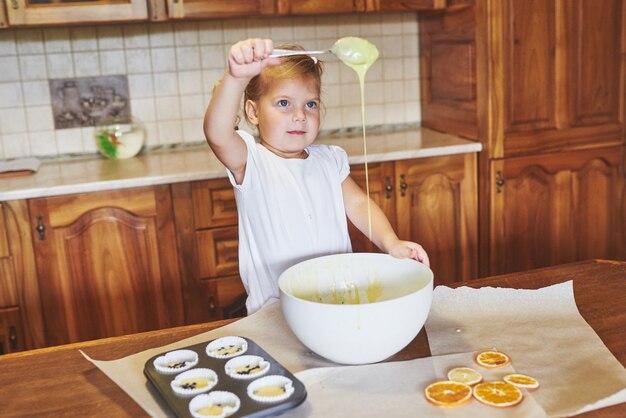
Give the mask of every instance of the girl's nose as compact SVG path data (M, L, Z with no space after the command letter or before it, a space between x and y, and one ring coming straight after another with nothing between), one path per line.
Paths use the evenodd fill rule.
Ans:
M298 109L294 111L293 116L293 120L296 121L305 121L306 119L305 113L303 110L299 109Z

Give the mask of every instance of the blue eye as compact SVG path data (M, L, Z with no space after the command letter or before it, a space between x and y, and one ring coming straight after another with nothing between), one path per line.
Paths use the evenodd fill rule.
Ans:
M311 101L306 104L307 109L308 108L313 109L317 107L317 102L313 101Z
M289 106L287 105L289 104L288 100L284 99L282 99L277 102L278 106L283 107Z

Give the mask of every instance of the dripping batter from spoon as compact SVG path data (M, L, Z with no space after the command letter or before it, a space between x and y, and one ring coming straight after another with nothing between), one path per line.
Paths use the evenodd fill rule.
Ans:
M313 143L319 134L321 114L320 103L322 63L306 55L283 57L269 57L274 47L271 39L247 39L234 44L228 53L228 67L221 81L216 85L205 115L204 130L208 144L227 170L228 177L234 188L239 220L239 269L248 297L246 305L249 314L255 312L268 301L279 296L278 277L287 268L304 260L325 255L352 252L346 217L382 251L398 258L412 258L429 266L428 254L419 244L399 239L382 211L350 177L347 153L338 146ZM245 118L258 132L259 142L247 131L235 129L242 96ZM284 49L302 49L293 45L280 47ZM368 220L368 205L371 212L371 232Z

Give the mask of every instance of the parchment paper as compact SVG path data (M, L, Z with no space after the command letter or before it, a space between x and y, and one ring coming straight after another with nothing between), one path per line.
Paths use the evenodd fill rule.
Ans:
M408 361L383 363L364 366L317 368L300 372L295 375L306 385L308 396L304 404L295 409L286 412L282 417L296 418L311 417L379 417L410 418L421 417L438 418L442 417L453 418L479 417L484 418L543 418L547 415L527 391L521 403L511 408L495 408L484 405L473 399L466 403L454 408L442 408L430 404L423 395L424 390L429 384L441 380L446 380L447 371L455 367L467 366L473 367L473 353L462 353L443 356L424 358ZM496 370L479 369L485 380L501 380L504 375L516 372L510 365Z
M465 287L453 289L441 285L435 289L431 311L425 325L432 355L441 355L476 351L487 348L496 348L510 355L513 360L512 365L518 372L531 375L540 381L541 387L532 394L550 417L572 416L585 411L619 403L626 402L626 371L580 314L574 301L573 282L564 283L536 290L497 288L482 288L476 289Z

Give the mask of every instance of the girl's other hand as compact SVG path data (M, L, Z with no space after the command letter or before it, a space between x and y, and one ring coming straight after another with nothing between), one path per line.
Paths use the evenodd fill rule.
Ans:
M228 63L230 75L237 78L251 78L259 74L263 68L269 65L276 65L281 63L280 59L276 57L272 58L268 58L273 49L273 44L272 40L255 38L241 41L233 45L230 50L228 56Z
M413 242L399 240L389 248L389 254L397 258L411 258L416 260L422 263L428 267L430 267L429 259L427 254L421 245Z

